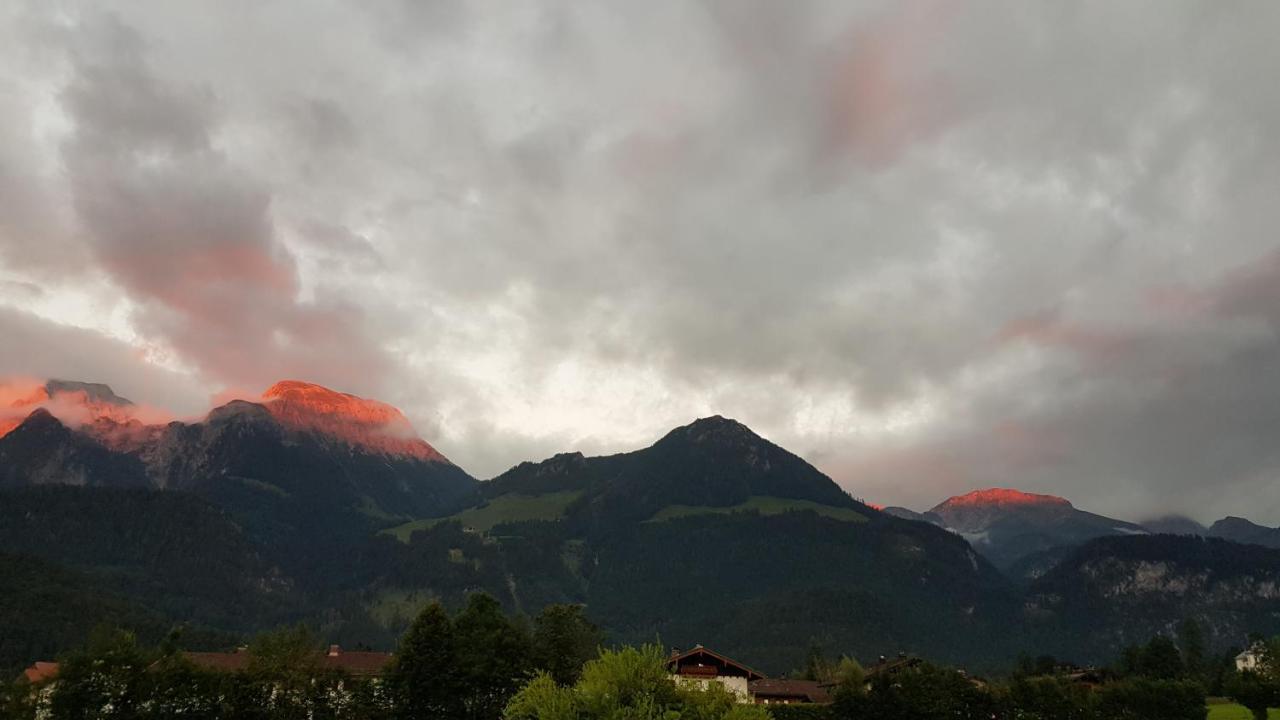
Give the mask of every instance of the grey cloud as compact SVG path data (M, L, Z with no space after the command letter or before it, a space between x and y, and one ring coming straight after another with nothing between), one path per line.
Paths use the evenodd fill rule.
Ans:
M136 402L170 410L180 416L197 415L207 409L209 397L182 375L142 360L139 348L93 331L61 325L11 308L0 307L0 335L5 339L0 345L0 379L13 376L36 378L72 378L108 382L117 393Z
M218 126L215 98L203 89L172 86L152 74L145 44L135 31L109 15L85 22L73 67L77 74L64 93L64 103L75 129L62 148L76 207L98 263L139 303L138 328L172 346L173 350L211 379L231 384L264 386L278 378L299 375L368 392L380 388L377 379L387 367L376 340L365 335L359 309L337 301L300 302L295 259L277 238L269 210L271 194L250 174L233 165L211 140Z
M1279 95L1272 82L1280 55L1270 35L1280 10L1270 5L1181 3L762 2L277 4L247 13L218 5L195 14L167 2L116 7L114 22L71 10L66 21L32 6L3 32L35 78L4 83L63 95L66 130L41 134L31 111L0 120L0 189L20 189L0 224L0 257L16 279L48 277L60 254L37 261L37 247L61 245L126 291L139 337L172 347L206 384L268 382L267 375L304 375L401 404L444 453L489 476L534 453L573 449L623 450L699 413L728 413L809 457L862 497L923 506L977 485L1005 484L1061 493L1090 508L1135 516L1155 507L1213 518L1247 492L1259 521L1280 522L1274 480L1275 337ZM82 232L43 212L69 197ZM50 136L66 177L29 171L48 159ZM33 56L60 58L68 72L41 72ZM27 37L31 22L60 30Z

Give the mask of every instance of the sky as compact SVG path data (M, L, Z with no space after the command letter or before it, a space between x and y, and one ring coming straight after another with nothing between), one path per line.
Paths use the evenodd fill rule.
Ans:
M565 450L596 454L633 450L702 415L731 416L813 463L859 498L921 509L973 488L1000 486L1064 495L1088 510L1137 519L1178 511L1207 522L1230 513L1280 525L1280 43L1280 3L930 0L895 2L425 0L221 2L20 0L0 5L0 374L107 382L122 396L196 417L217 398L258 393L279 379L298 378L400 406L426 440L479 478Z

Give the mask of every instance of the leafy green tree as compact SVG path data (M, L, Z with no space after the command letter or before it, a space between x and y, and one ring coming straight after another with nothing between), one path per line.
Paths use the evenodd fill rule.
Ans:
M1185 671L1181 652L1173 641L1163 636L1156 635L1146 645L1125 647L1117 667L1120 676L1170 680L1184 677Z
M86 649L68 654L60 661L59 676L49 705L52 717L69 720L131 720L144 717L143 706L147 690L147 669L150 659L138 645L134 635L125 631L99 627L93 633Z
M832 684L832 694L834 698L856 696L862 696L866 694L865 670L855 659L844 655L823 680Z
M864 697L844 696L837 699L835 710L838 718L873 718L879 720L989 720L998 710L995 698L957 671L926 664L889 675L883 675L873 679L871 691Z
M1033 677L1015 677L1006 690L1004 701L1008 716L1026 720L1087 720L1092 718L1089 690L1058 678L1041 675Z
M1188 675L1197 679L1204 679L1208 669L1206 662L1206 645L1203 630L1199 622L1192 618L1188 618L1178 625L1178 644L1181 651L1183 664Z
M654 645L601 651L599 657L587 663L578 682L570 687L558 686L549 674L541 673L523 687L510 701L504 714L505 720L771 720L768 711L763 707L739 704L731 693L717 683L709 683L706 687L676 684L665 669L665 656L660 647Z
M1013 675L1021 677L1031 677L1055 675L1059 662L1053 655L1041 655L1034 657L1028 654L1024 653L1019 655Z
M597 659L587 663L575 688L582 710L591 718L610 718L627 713L627 717L644 718L666 718L666 713L676 711L680 700L676 684L671 679L665 668L666 656L658 645L646 645L640 648L626 647L618 650L603 652Z
M1248 709L1257 720L1266 720L1269 708L1280 706L1280 690L1273 678L1264 673L1247 671L1238 673L1226 682L1224 689L1231 698Z
M434 602L427 606L417 617L401 641L395 660L387 678L387 686L394 703L397 717L412 720L423 718L459 718L464 716L463 696L464 692L457 666L456 641L449 616L441 604Z
M161 718L180 717L213 718L223 716L227 710L223 703L227 687L234 679L223 673L217 673L197 667L175 651L169 650L149 668L149 685L146 702L151 717Z
M1102 720L1205 720L1207 712L1203 687L1194 681L1182 680L1163 680L1140 677L1104 684L1098 692L1095 718Z
M1181 652L1173 641L1163 636L1155 636L1142 651L1141 668L1143 676L1155 679L1171 680L1183 677L1185 673Z
M600 629L584 617L582 605L555 604L545 607L534 620L533 651L535 666L548 673L555 682L562 685L574 684L580 676L583 665L596 656L603 641L603 634Z
M548 673L543 672L538 674L515 695L506 707L503 717L507 720L577 720L579 703L573 690L559 685Z
M463 690L462 697L466 717L476 720L487 720L498 717L510 699L528 677L528 670L532 662L532 643L526 630L508 618L497 601L487 594L472 594L465 609L453 620L453 633L459 684Z
M800 679L815 681L825 681L830 675L832 671L832 664L824 652L821 644L816 640L811 640L807 649L804 669L799 675Z

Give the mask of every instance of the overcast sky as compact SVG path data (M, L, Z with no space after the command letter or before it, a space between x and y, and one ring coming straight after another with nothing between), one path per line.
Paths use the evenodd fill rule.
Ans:
M68 3L34 0L0 5L0 374L106 381L124 396L195 415L226 391L255 394L280 378L301 378L399 405L429 442L479 478L561 451L615 452L647 445L671 427L714 413L733 417L812 462L860 498L921 508L975 487L1009 486L1064 495L1089 510L1135 518L1176 510L1206 521L1231 513L1280 524L1280 42L1280 2L776 2L301 1Z

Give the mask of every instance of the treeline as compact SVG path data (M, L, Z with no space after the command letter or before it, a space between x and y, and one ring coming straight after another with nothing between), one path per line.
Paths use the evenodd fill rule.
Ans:
M575 683L585 663L596 656L603 639L598 628L584 618L580 606L550 605L531 620L508 617L494 598L477 593L453 616L435 602L422 611L403 637L391 662L379 675L355 675L324 665L323 644L302 626L260 635L245 650L249 662L241 671L229 672L206 668L191 661L179 649L181 638L174 636L154 648L141 645L133 634L115 629L98 629L85 647L60 657L58 675L50 682L32 686L21 679L6 690L3 700L4 717L19 720L49 717L58 720L146 720L177 717L301 720L391 720L427 718L495 720L526 679L542 674L562 683Z
M533 618L506 616L497 600L478 593L453 615L437 602L424 608L401 639L393 658L379 673L352 674L325 664L322 642L303 626L260 635L246 648L247 664L233 672L214 670L192 662L179 648L182 638L173 635L156 647L142 646L132 634L117 630L97 630L85 647L59 657L59 673L51 683L11 685L3 699L4 717L16 720L148 720L173 717L308 720L615 720L1029 720L1204 720L1206 688L1214 684L1263 718L1268 706L1280 704L1280 640L1256 645L1264 660L1255 672L1224 670L1222 659L1205 660L1197 626L1184 623L1175 640L1161 637L1125 650L1111 667L1081 669L1048 657L1023 658L1008 678L988 681L921 660L894 661L865 670L852 657L831 661L816 653L792 676L821 682L833 696L832 705L746 706L715 682L705 687L671 681L665 651L657 645L603 649L601 631L584 617L580 606L552 605Z

